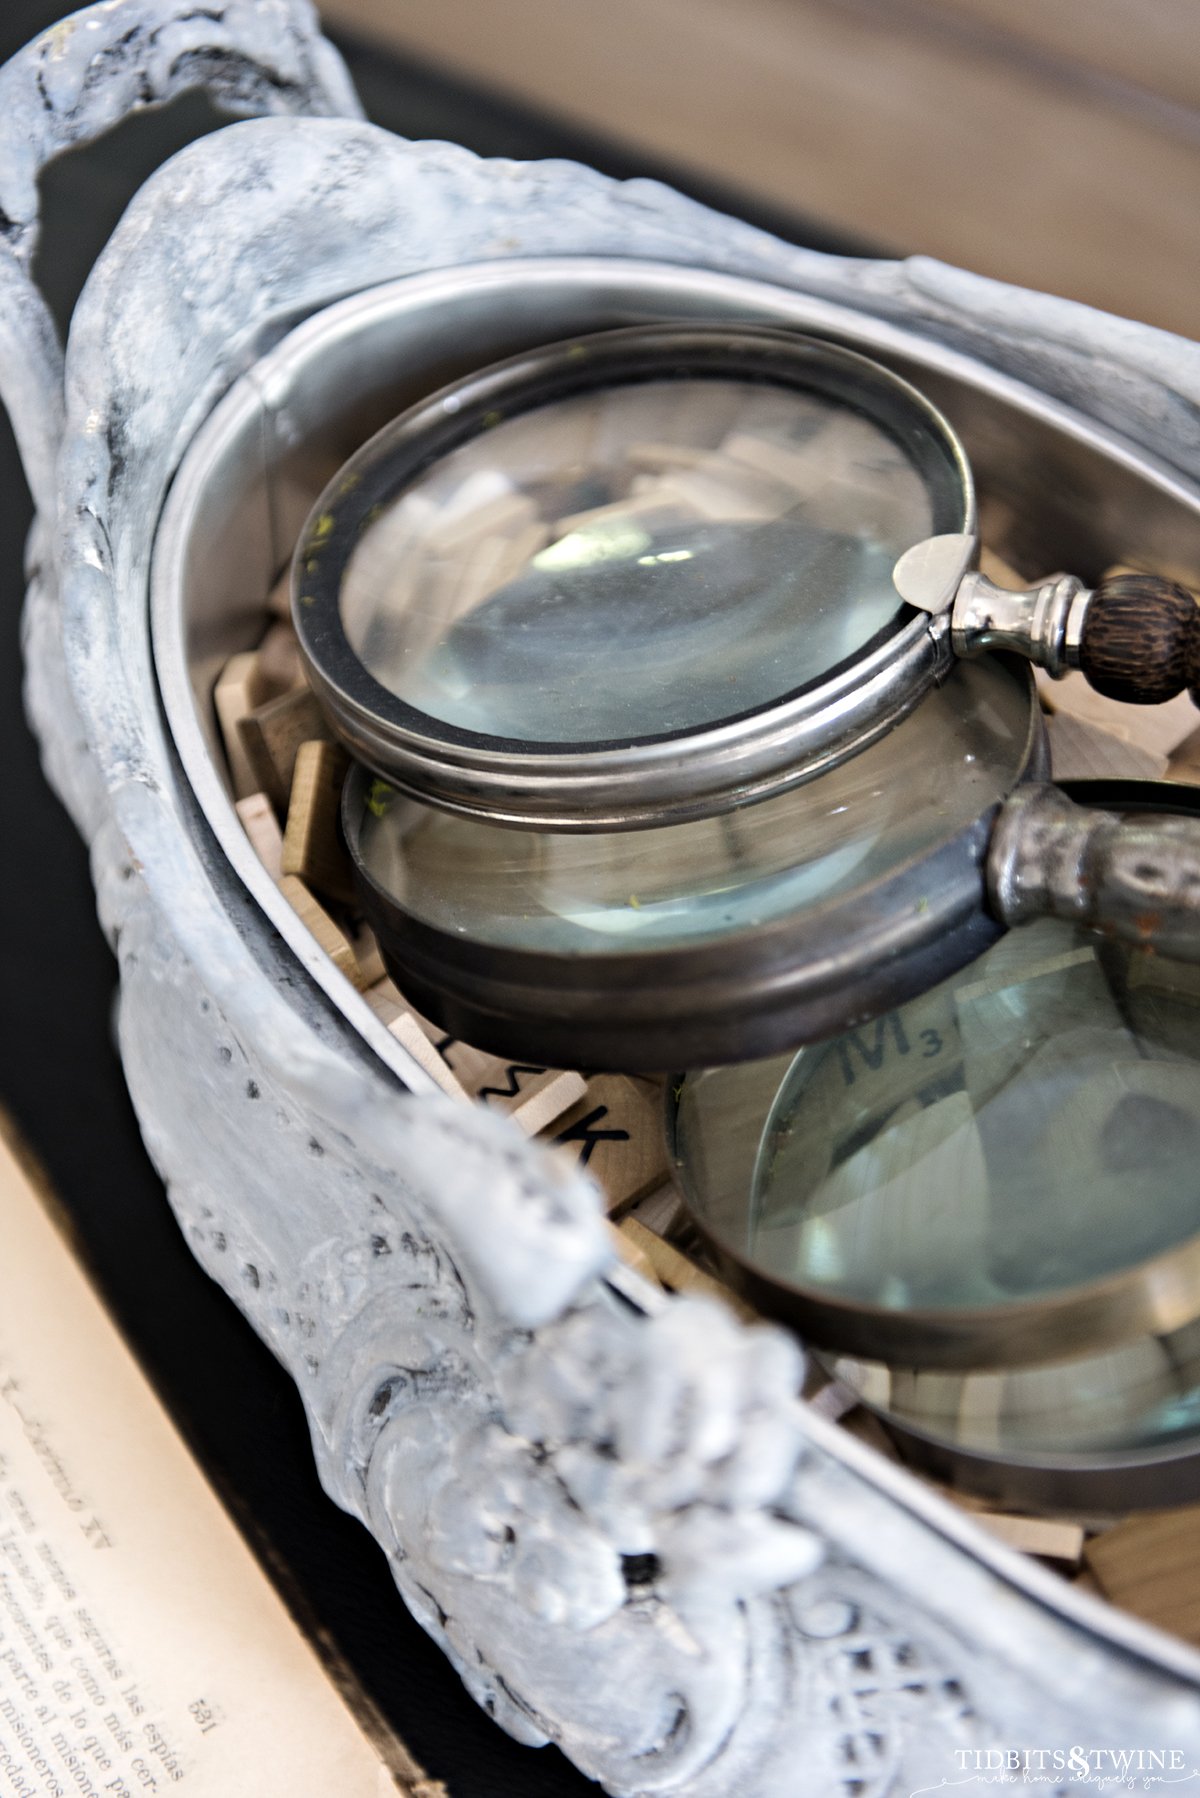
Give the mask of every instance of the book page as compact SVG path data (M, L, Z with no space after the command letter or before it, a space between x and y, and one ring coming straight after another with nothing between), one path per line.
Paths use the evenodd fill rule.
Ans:
M4 1798L128 1798L177 1791L185 1798L379 1798L397 1791L431 1796L443 1788L388 1768L362 1731L196 1465L0 1132L0 1795Z

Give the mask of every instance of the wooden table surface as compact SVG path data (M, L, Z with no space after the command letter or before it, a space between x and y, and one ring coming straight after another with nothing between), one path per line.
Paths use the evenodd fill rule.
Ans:
M406 0L319 0L327 22L369 34L456 75L740 190L749 200L804 214L902 253L922 252L982 273L1067 296L1194 337L1200 334L1200 7L1193 0L728 0Z

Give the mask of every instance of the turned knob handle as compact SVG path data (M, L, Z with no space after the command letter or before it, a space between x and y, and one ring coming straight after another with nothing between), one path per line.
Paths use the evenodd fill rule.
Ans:
M1082 626L1078 654L1079 666L1094 689L1105 696L1130 703L1153 704L1170 700L1186 687L1200 705L1200 605L1186 589L1162 577L1130 572L1104 577L1089 598Z

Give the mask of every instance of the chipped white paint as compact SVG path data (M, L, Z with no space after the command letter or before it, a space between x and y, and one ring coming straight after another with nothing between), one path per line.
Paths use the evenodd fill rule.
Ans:
M928 264L872 265L799 252L644 181L618 185L574 165L482 163L455 147L407 144L348 117L258 120L230 127L184 152L147 184L94 273L76 314L61 408L57 352L25 274L36 222L35 166L141 101L197 78L246 109L353 113L353 96L301 0L210 0L203 10L151 0L109 0L43 39L0 76L0 201L9 217L0 283L0 385L15 416L40 510L26 618L27 695L51 779L91 844L101 920L121 963L121 1049L145 1136L191 1246L294 1376L307 1408L322 1478L332 1498L363 1519L387 1551L401 1593L489 1711L525 1742L553 1741L615 1792L714 1798L883 1798L954 1777L956 1747L1001 1742L1163 1742L1200 1755L1197 1660L1133 1625L1120 1625L1000 1548L795 1400L800 1353L776 1330L743 1327L700 1298L664 1302L621 1274L642 1309L616 1296L598 1195L501 1118L399 1089L272 932L215 847L177 772L159 723L145 607L152 537L172 468L217 397L289 323L360 287L433 266L558 253L654 258L746 273L903 321L1060 396L1200 474L1200 351L1158 333Z

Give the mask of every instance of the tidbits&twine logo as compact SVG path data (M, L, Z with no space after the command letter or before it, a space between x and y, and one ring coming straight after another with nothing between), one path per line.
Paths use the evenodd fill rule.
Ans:
M960 1749L953 1752L954 1771L934 1785L914 1789L909 1798L971 1786L1042 1787L1065 1792L1086 1786L1096 1791L1150 1791L1193 1784L1200 1788L1200 1769L1182 1749L1166 1747L1087 1747L1078 1744L1063 1748L1003 1747Z

